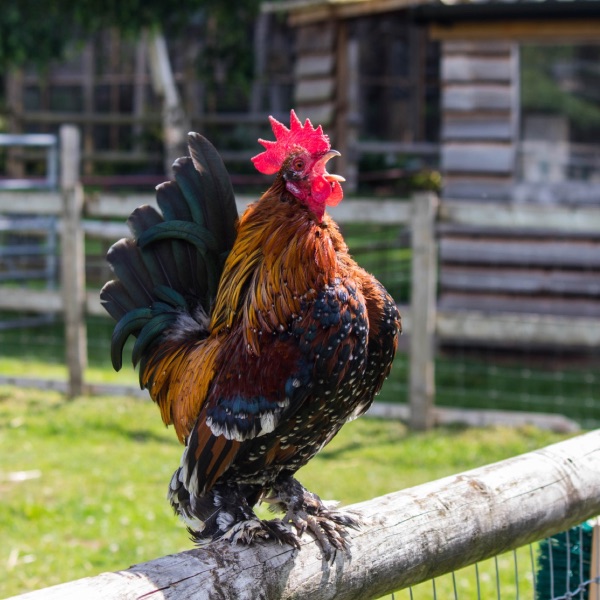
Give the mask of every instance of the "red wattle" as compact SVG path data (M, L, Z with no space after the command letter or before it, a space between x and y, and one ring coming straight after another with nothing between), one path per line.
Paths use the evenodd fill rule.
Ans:
M333 182L328 182L331 187L331 193L326 203L329 206L335 206L341 202L343 198L343 189L339 182L335 181Z

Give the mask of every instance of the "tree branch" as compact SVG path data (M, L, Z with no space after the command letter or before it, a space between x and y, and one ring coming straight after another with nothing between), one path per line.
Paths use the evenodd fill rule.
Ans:
M163 108L163 133L165 152L165 173L170 173L172 164L176 158L187 154L186 139L190 128L176 84L168 53L166 40L161 29L156 25L148 34L147 38L149 59L149 63L154 91L162 98Z

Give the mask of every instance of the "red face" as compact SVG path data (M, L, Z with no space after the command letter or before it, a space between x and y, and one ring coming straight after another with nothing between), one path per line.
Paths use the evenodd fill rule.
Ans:
M343 192L340 182L344 182L344 178L338 175L328 173L326 169L326 163L335 156L339 156L339 152L332 150L311 154L303 148L298 148L285 162L281 170L288 191L300 201L308 206L320 220L325 212L325 206L336 206L343 199Z
M290 114L290 129L270 116L270 121L276 140L270 141L260 139L259 142L265 147L265 151L251 159L260 172L268 174L281 173L286 183L286 188L300 201L307 205L320 220L323 216L326 205L333 206L342 201L343 193L340 182L345 181L343 177L326 172L326 163L332 158L341 154L331 149L328 136L323 133L321 126L314 128L308 118L303 125L293 110Z

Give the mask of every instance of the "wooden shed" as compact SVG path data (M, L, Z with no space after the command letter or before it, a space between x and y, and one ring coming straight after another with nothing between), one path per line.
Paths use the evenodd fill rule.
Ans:
M474 4L430 4L420 7L418 21L427 24L430 39L440 42L441 103L440 164L444 179L443 200L447 206L455 202L473 201L473 213L484 203L496 206L500 203L518 209L529 206L539 209L538 223L533 228L515 223L509 228L491 222L487 227L446 224L440 228L440 309L598 318L600 313L600 231L557 230L555 216L600 205L600 75L596 72L600 46L600 1L561 2L550 0L542 2L486 2Z
M267 19L272 15L286 14L285 24L293 40L294 88L293 103L298 113L328 127L335 146L342 154L340 169L347 179L346 188L351 191L357 189L360 159L379 161L385 172L386 158L402 153L435 164L437 157L439 88L437 44L428 42L426 29L415 22L413 11L423 0L303 0L290 2L267 2L262 4L262 18ZM281 28L280 19L273 22Z
M584 179L580 178L578 184L565 170L562 179L552 174L552 162L563 162L562 169L568 169L573 143L568 136L568 96L557 97L553 107L551 100L542 96L554 93L549 87L530 90L538 96L537 116L531 114L535 108L526 105L531 71L525 71L531 47L551 55L553 49L562 49L562 64L532 64L534 68L573 68L575 62L587 60L576 55L577 49L586 48L589 54L588 63L595 61L600 37L600 3L595 0L579 0L564 2L557 0L534 1L522 0L509 3L492 1L473 4L430 3L419 8L418 21L427 25L430 39L440 42L441 66L441 165L445 180L444 196L448 198L515 201L536 201L553 186L553 199L558 202L573 200L569 187L581 198ZM600 100L599 79L567 82L567 74L554 73L555 82L563 88L588 85L588 90L580 90L590 103ZM535 142L542 142L538 149L545 154L548 169L544 177L534 178L524 156ZM552 157L552 147L560 143L567 152L564 156ZM591 201L599 195L595 178L588 185ZM597 115L592 119L597 130L599 120ZM595 172L599 168L596 149Z
M593 140L569 140L569 123L565 123L579 107L597 130L600 126L600 76L579 77L575 72L556 75L556 87L585 87L586 102L569 102L566 88L562 97L542 98L553 91L541 87L527 92L541 97L537 107L525 106L524 87L530 81L522 69L531 62L526 51L532 47L586 48L588 58L566 52L561 63L549 67L566 71L586 62L591 71L600 51L600 0L532 0L471 2L411 0L295 0L287 2L267 2L262 5L263 15L285 13L293 40L294 104L298 111L334 129L336 145L352 154L373 151L375 142L389 142L379 148L394 152L436 152L439 148L440 166L444 179L444 197L485 201L533 201L554 186L553 200L585 199L585 181L589 181L589 200L595 202L597 172L600 168L599 149ZM587 151L587 177L572 178L579 151ZM564 155L551 150L559 144ZM537 155L546 152L545 162Z
M441 311L479 311L484 314L542 315L571 318L600 316L600 233L587 226L569 231L556 222L568 209L577 221L577 210L600 206L600 55L600 2L595 0L490 2L427 2L392 0L331 0L289 3L289 25L296 30L296 104L300 111L335 125L336 145L346 152L352 185L359 177L352 171L363 152L387 150L391 153L439 152L439 166L443 179L441 220L439 225L440 273L438 306ZM398 63L404 61L408 93L398 102L398 89L387 97L383 88L370 94L365 89L376 75L382 84L392 84L393 73L376 70L388 60L398 72ZM394 53L388 36L384 52L368 63L368 47L389 29L392 36L406 31L405 53ZM496 206L515 210L510 224L479 217ZM473 216L469 223L453 221L453 206L470 204ZM536 222L519 220L520 207L538 207ZM282 4L265 5L267 10L280 10ZM469 336L454 331L461 344ZM378 23L371 30L365 23Z

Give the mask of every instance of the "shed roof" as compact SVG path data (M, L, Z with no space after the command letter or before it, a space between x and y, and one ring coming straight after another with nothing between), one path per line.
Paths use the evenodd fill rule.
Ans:
M600 37L600 0L481 0L471 3L467 3L460 0L455 4L450 4L453 0L446 0L447 4L439 1L427 3L415 8L412 12L415 21L429 25L430 38L440 40L510 40L518 42L543 41L557 43L584 42L597 42Z
M260 9L264 12L289 12L291 25L299 25L327 20L357 17L380 13L407 9L431 2L431 0L282 0L263 2Z
M416 12L417 18L430 21L449 22L475 20L479 21L498 18L531 19L562 19L567 18L574 19L600 16L600 0L477 0L473 2L466 0L439 0L437 1L423 3Z
M529 20L542 18L546 20L557 19L583 19L591 17L600 17L600 0L282 0L263 2L262 7L263 12L285 12L289 14L292 26L327 20L350 18L400 10L411 10L416 21L446 23L478 20L509 19Z

